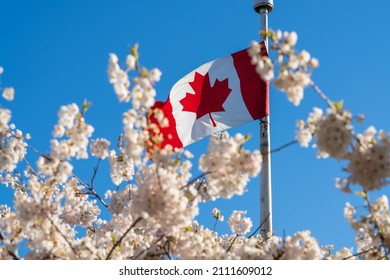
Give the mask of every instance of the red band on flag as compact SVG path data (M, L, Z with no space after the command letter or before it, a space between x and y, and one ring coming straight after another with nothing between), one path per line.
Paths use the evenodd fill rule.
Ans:
M256 71L256 66L251 64L251 59L248 53L248 48L232 54L233 62L239 77L242 96L245 104L249 112L253 119L259 119L269 115L269 83L264 82ZM264 47L264 42L260 44Z

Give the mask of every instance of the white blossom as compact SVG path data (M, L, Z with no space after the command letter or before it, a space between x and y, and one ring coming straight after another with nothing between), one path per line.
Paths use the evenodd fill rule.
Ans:
M109 154L108 158L110 163L110 172L111 178L114 184L117 185L121 184L124 181L129 181L133 178L134 172L134 164L132 160L127 157L127 156L122 154L118 156L117 156L115 151L113 149Z
M215 235L213 231L206 229L194 222L192 226L188 230L181 234L179 239L174 249L174 251L177 255L183 259L195 260L198 259L204 259L208 260L223 259L227 258L226 250L222 245L222 239Z
M238 234L245 234L249 232L253 224L252 223L251 219L248 217L243 217L245 216L247 212L245 211L241 211L235 210L231 215L228 221L228 224L232 232Z
M8 128L8 124L11 118L11 111L7 109L0 108L0 135L1 135L6 132L7 132Z
M256 66L256 71L265 82L272 80L274 77L274 66L271 59L266 55L266 51L262 50L263 45L256 43L258 42L252 42L250 47L248 50L248 52L251 57L251 63Z
M90 145L91 153L92 155L97 157L101 159L104 159L108 157L108 151L110 144L111 143L107 140L103 138L97 138L99 139L92 140L90 141Z
M108 73L109 81L112 85L113 83L114 90L120 102L127 102L129 101L131 96L129 91L128 89L130 86L130 81L128 76L126 72L120 68L119 63L118 57L115 54L111 53L109 57Z
M129 70L134 70L136 66L136 59L133 55L129 54L130 55L127 55L126 59L126 63Z
M353 126L351 125L352 117L351 113L346 110L329 110L328 115L323 117L317 122L314 134L316 139L317 145L320 151L328 154L336 159L343 159L348 152L348 148L353 138Z
M127 185L123 190L119 191L115 191L113 192L109 191L108 195L106 194L110 199L109 203L108 208L111 214L117 214L124 213L126 210L126 214L130 214L131 209L130 208L132 204L131 203L133 195L133 191L134 191L131 185Z
M76 117L79 113L79 109L77 105L74 103L71 104L66 106L61 106L60 111L59 109L58 116L59 120L58 121L58 125L64 126L64 127L69 129L73 127Z
M139 186L133 198L133 210L141 216L146 214L161 231L167 235L179 235L180 229L190 224L193 219L198 213L198 207L196 201L189 201L185 192L181 188L183 184L182 178L178 177L176 172L170 168L158 168L153 164L146 169L137 180Z
M242 195L246 190L246 186L250 177L253 177L260 173L261 165L261 160L262 160L260 152L257 150L251 153L248 151L242 148L242 146L246 140L242 134L238 134L234 137L229 137L226 132L221 139L217 137L210 137L209 147L209 151L200 157L199 162L199 169L206 173L206 178L208 179L207 192L210 197L222 197L229 198L235 195Z
M14 98L14 94L15 92L13 87L7 87L5 88L4 89L2 95L4 99L6 99L8 101L12 101Z
M351 249L349 248L344 247L337 251L333 258L335 260L355 260L356 258L353 253Z
M298 36L296 32L283 32L284 40L282 43L281 49L286 53L292 49L296 45L298 38Z
M304 94L304 89L311 83L310 74L300 71L295 73L286 71L281 71L278 77L274 80L274 84L278 89L287 94L288 100L294 104L294 105L298 106L303 98Z
M314 58L310 59L310 60L308 64L310 67L315 68L319 67L319 63L318 59Z
M298 55L297 57L301 65L305 65L310 62L311 57L310 53L305 50L302 50Z
M224 216L222 215L221 214L220 210L216 208L215 207L212 211L212 216L217 220L222 222L223 220L224 222Z
M52 151L51 156L56 159L63 160L67 160L74 156L78 159L83 158L88 158L88 153L87 151L89 140L94 130L92 126L86 123L83 116L79 112L79 108L75 103L61 107L58 113L59 119L52 132L53 137L57 138L61 138L68 135L68 139L58 140L52 140L51 145Z
M150 70L148 74L150 80L154 82L156 82L160 81L160 79L162 74L160 70L156 68L155 68L151 70Z
M97 220L97 217L100 213L100 209L96 204L96 200L89 200L87 195L84 191L84 187L77 184L73 178L73 181L68 182L64 190L65 198L65 202L62 208L62 212L61 216L64 221L71 225L79 225L85 227L91 226L93 222Z
M356 137L360 140L355 143L353 151L352 151L346 156L349 161L349 163L346 169L351 175L349 179L351 183L361 185L364 189L369 191L379 189L388 184L388 178L390 175L390 136L382 131L379 132L377 137L375 137L376 132L374 127L367 129L363 136L360 134Z
M15 130L14 126L10 125L10 130L7 129L7 126L4 127L4 131L2 131L0 126L0 137L4 135L3 139L0 138L0 171L6 171L10 172L14 171L18 163L23 160L27 152L26 150L27 144L24 140L23 133L19 130ZM6 115L5 115L5 118L11 117ZM0 108L0 117L2 113ZM3 112L7 113L5 108Z
M312 134L308 128L304 128L306 129L301 129L296 132L296 139L300 144L303 147L307 148L312 139Z
M293 237L287 236L283 245L283 249L284 253L281 259L290 260L311 260L322 259L323 255L316 239L312 237L310 231L305 231L301 232L297 232Z

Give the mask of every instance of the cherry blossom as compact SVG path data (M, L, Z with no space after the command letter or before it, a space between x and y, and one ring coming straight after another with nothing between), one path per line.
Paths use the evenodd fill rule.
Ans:
M14 99L14 95L15 91L13 87L6 87L8 88L4 88L3 91L2 95L4 99L6 99L8 101L12 101Z
M252 223L251 219L247 217L243 217L246 215L246 211L241 211L235 210L231 215L228 221L228 223L230 228L233 233L241 234L245 234L249 232L253 224Z

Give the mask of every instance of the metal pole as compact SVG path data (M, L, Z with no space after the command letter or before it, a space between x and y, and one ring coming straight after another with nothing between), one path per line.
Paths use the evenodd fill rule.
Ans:
M267 239L268 233L272 232L272 202L271 167L271 162L270 149L271 145L270 138L270 117L268 116L260 119L260 146L263 160L262 165L260 183L260 232L263 239ZM256 12L260 14L260 30L268 31L268 13L272 11L273 7L273 0L254 0L254 8ZM268 38L264 35L259 36L262 42L263 40L268 50Z

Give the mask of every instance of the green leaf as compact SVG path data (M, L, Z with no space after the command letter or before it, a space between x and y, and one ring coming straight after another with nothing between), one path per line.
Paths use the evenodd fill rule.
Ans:
M146 77L148 73L148 70L145 68L143 68L140 75L142 77Z
M367 198L367 196L366 192L362 192L358 191L354 193L357 193L355 194L363 198Z
M135 58L138 62L139 55L138 50L139 46L137 42L132 49L131 47L130 49L131 53Z
M342 100L338 101L340 102L334 103L333 103L336 110L341 110L343 106L344 101Z
M86 100L85 100L83 104L82 110L82 114L83 114L91 107L92 103Z

